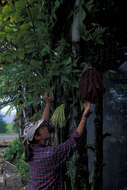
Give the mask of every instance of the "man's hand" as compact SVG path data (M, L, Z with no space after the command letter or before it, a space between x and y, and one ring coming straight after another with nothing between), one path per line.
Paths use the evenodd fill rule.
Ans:
M84 104L84 112L83 112L81 120L76 130L79 134L80 135L82 135L84 130L84 127L86 123L86 117L88 117L89 116L91 112L90 111L90 104L92 104L88 101L85 101Z
M53 94L49 94L48 92L45 92L44 97L44 99L46 103L44 110L42 114L42 118L45 120L48 120L49 118L50 110L51 104L50 104L52 100L53 102Z
M89 101L85 101L84 105L84 109L83 116L88 117L89 116L91 112L90 111L90 107L91 103Z
M49 94L48 92L45 92L44 97L45 102L47 103L51 103L52 102L54 97L53 98L53 93Z

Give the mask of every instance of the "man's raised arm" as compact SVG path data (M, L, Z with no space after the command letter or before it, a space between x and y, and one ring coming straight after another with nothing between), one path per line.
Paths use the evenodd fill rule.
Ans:
M42 118L45 120L48 120L49 118L50 111L51 103L52 99L53 101L53 94L50 94L50 96L47 92L44 94L44 98L46 103L44 110L42 114Z
M81 120L76 130L79 134L80 135L84 134L83 133L86 122L86 120L90 113L90 102L86 101L84 104L84 112L83 112Z

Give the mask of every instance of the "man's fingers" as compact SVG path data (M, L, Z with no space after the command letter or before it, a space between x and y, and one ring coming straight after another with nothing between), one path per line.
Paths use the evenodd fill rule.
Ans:
M46 92L45 91L44 96L45 101L53 101L54 97L53 93L50 93Z
M85 101L84 105L85 109L86 107L90 107L91 103L89 101Z
M51 93L51 97L53 100L54 96L53 93Z
M45 92L44 95L44 97L47 97L48 96L48 92Z

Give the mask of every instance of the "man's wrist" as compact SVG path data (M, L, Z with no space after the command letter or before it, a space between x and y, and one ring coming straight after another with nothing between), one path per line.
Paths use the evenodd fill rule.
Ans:
M50 101L46 101L46 105L50 105L52 103Z
M88 113L84 112L83 111L82 118L87 118L88 117Z
M82 116L81 120L87 120L87 117L86 116Z
M83 112L82 117L87 117L87 115L88 114L84 113Z

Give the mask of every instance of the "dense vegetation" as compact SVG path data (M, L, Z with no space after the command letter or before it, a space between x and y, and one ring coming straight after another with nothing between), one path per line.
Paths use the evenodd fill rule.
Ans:
M22 142L18 139L14 140L14 141L10 143L9 147L7 148L6 149L3 155L3 160L6 160L14 164L15 166L15 170L18 174L19 175L20 175L23 185L27 185L29 181L29 173L28 162L27 164L24 160L24 148Z

